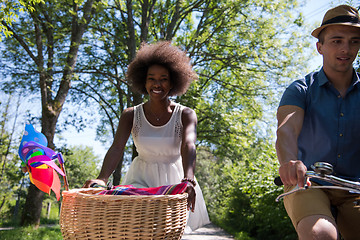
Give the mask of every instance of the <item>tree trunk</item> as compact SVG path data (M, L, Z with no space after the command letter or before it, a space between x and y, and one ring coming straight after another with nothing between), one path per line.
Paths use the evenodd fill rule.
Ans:
M51 211L51 202L48 202L47 209L47 219L51 218L50 217Z
M42 132L46 137L48 141L48 147L55 150L54 139L57 121L61 112L70 88L79 49L82 39L84 33L88 27L93 15L93 8L92 8L94 0L87 0L81 8L83 13L73 15L72 19L71 34L71 41L69 51L66 58L66 63L63 70L63 75L56 94L53 94L54 90L52 89L53 81L52 70L45 72L47 71L44 65L45 62L42 53L43 51L41 30L47 33L46 36L50 36L53 34L49 28L45 28L41 29L40 25L35 24L35 30L37 39L36 43L38 51L38 57L33 57L34 60L39 70L39 82L41 94L42 110L42 117L41 121L42 125ZM44 193L31 184L29 188L24 209L22 216L21 225L40 225L40 216L42 208L42 204ZM74 2L72 7L74 12L80 12L78 5ZM48 58L51 60L52 56ZM53 46L47 46L51 48Z
M44 193L35 186L36 185L30 184L30 187L28 188L28 192L25 205L24 208L21 221L21 226L34 225L37 227L39 226L42 207L42 204L44 196Z
M13 218L15 221L18 217L19 209L20 208L21 192L23 185L23 177L21 180L20 188L16 191L18 192L17 197L16 204L14 208Z
M31 184L29 188L24 208L24 211L22 215L21 224L23 226L30 225L34 225L38 226L40 223L40 217L42 209L42 203L44 196L44 192L38 189L35 185ZM57 120L61 111L61 108L55 111L51 105L43 103L42 114L42 133L46 136L48 143L48 147L52 149L56 149L55 148L53 141L55 133L56 125Z

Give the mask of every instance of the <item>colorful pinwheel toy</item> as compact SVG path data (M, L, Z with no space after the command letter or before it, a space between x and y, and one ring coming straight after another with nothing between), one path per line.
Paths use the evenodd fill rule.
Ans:
M38 188L42 191L49 194L52 189L56 196L57 200L61 199L60 198L60 192L61 184L57 172L63 176L64 180L64 186L67 191L68 189L68 185L64 165L64 161L61 153L56 153L51 149L47 147L47 140L45 136L41 133L36 131L31 124L26 124L24 134L20 144L19 151L19 155L22 161L22 166L26 167L29 173L30 181ZM62 169L60 169L54 161L57 159Z

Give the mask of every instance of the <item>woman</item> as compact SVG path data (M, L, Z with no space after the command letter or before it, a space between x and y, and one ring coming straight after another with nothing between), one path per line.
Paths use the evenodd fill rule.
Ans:
M136 187L154 187L175 184L182 182L187 182L188 207L191 211L188 221L188 225L192 231L210 222L202 193L194 176L196 153L195 143L197 118L195 112L191 109L171 101L168 96L184 95L190 84L197 76L190 64L190 60L183 51L167 42L159 42L155 44L146 44L142 46L128 68L127 76L134 89L141 93L149 95L149 100L139 105L125 109L121 115L118 128L112 145L106 154L101 171L97 179L88 180L83 187L88 187L94 183L106 185L109 177L115 169L124 150L127 141L131 133L139 156L134 159L122 182L123 185L132 185Z

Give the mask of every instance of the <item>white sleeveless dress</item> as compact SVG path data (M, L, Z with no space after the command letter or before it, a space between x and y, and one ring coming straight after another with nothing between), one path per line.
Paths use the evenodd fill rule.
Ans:
M182 139L182 127L181 114L184 107L177 103L170 119L164 126L155 126L148 122L144 114L143 103L134 107L134 118L132 132L132 137L135 144L138 155L131 164L122 182L123 185L131 185L143 188L152 187L156 187L164 185L178 184L184 176L180 150ZM195 188L196 193L195 212L190 212L187 225L194 230L206 224L210 223L203 195L198 183Z

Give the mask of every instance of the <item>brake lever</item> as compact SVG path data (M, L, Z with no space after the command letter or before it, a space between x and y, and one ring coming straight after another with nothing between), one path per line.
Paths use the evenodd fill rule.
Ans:
M282 198L295 192L305 190L311 188L321 188L346 190L352 193L360 194L360 182L356 182L343 179L332 175L333 169L332 165L328 163L324 162L318 162L310 167L315 171L307 171L305 175L304 186L300 188L297 186L293 189L288 192L279 195L275 200L277 202ZM328 182L335 185L332 186L311 186L307 185L310 179L316 179ZM277 186L281 186L282 184L280 177L274 179L274 181ZM360 199L354 202L356 206L360 206Z

